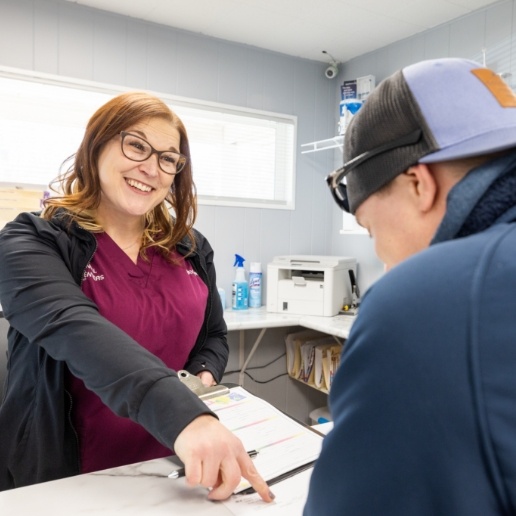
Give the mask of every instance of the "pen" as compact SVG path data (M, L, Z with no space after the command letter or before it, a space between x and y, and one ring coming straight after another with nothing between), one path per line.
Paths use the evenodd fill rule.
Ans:
M185 469L183 466L182 468L178 468L178 469L171 472L168 476L168 478L172 478L175 479L180 478L185 476ZM251 450L247 452L247 453L250 458L254 458L258 455L258 451L256 450Z

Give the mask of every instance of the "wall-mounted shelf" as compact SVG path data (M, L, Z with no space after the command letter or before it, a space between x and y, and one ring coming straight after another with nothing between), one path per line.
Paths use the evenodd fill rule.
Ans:
M290 378L295 381L307 386L308 387L317 390L317 391L325 394L329 394L329 392L326 388L320 387L315 386L315 384L307 383L300 379L295 377L290 374L288 374L289 378Z
M309 143L301 144L302 149L301 153L303 154L315 152L325 150L331 149L338 148L342 151L343 150L344 136L340 135L327 139Z

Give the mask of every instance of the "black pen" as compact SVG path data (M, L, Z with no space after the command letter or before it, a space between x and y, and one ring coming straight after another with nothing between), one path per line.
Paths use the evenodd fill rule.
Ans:
M175 479L180 478L185 476L185 468L183 467L178 469L171 472L168 476L168 478L172 478ZM258 455L258 451L256 450L251 450L247 452L247 453L250 458L254 458Z

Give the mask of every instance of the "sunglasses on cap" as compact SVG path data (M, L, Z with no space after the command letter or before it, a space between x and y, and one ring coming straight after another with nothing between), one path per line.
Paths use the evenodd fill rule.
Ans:
M326 181L330 189L332 195L335 201L340 208L350 214L349 201L346 184L341 182L349 172L356 168L373 157L399 147L417 143L421 137L422 132L421 128L414 131L395 140L386 143L374 149L365 152L359 155L345 163L326 177Z

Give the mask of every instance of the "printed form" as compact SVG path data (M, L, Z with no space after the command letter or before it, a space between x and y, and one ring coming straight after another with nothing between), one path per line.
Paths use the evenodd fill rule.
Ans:
M310 472L296 472L295 477L308 478L311 471L310 467L320 454L323 439L323 435L296 421L274 407L269 403L251 394L241 387L235 387L230 389L229 393L205 401L209 408L216 413L222 423L240 439L247 451L256 450L259 454L253 459L257 469L263 478L272 485L291 476L294 481L293 473L304 467ZM241 483L234 492L238 493L248 489L251 485L243 478ZM249 503L257 494L232 497L236 500L248 498ZM300 491L305 499L308 491L308 485ZM237 503L241 505L245 502L241 501Z

